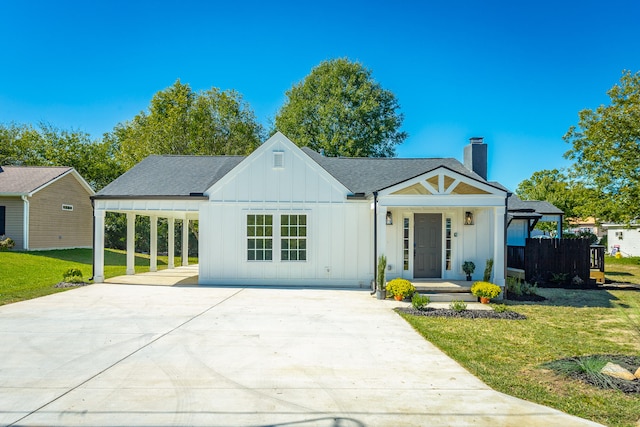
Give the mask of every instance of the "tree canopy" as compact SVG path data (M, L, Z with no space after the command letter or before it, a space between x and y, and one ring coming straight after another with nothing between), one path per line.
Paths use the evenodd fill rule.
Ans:
M588 109L580 111L578 125L570 127L563 139L573 146L564 156L575 161L574 169L577 177L587 186L595 190L600 196L597 201L589 203L589 207L594 215L603 220L625 222L630 222L640 218L640 71L633 74L629 71L624 71L618 84L614 85L607 93L610 98L610 105L601 105L594 110Z
M150 154L203 155L247 155L257 148L263 138L263 128L257 121L253 112L239 93L233 90L225 91L215 88L195 93L189 86L177 80L172 86L154 94L147 112L140 112L132 121L117 125L108 137L117 142L119 149L118 157L127 170Z
M275 127L300 146L307 146L317 151L323 150L327 156L390 157L395 155L395 147L406 139L407 133L399 130L403 120L403 115L399 113L399 104L394 94L384 89L372 78L371 71L358 62L352 62L347 59L335 59L320 63L306 78L286 92L286 101L276 115Z
M518 186L515 193L523 200L540 200L547 201L563 211L565 221L572 219L590 216L590 211L584 209L588 201L596 197L594 191L584 187L581 182L577 182L571 179L569 175L563 171L556 169L551 170L544 170L533 173L531 178L523 180Z
M98 190L116 178L123 172L115 160L115 148L110 140L93 141L87 133L73 130L61 130L47 123L40 123L37 129L30 125L0 125L0 165L49 166L69 166L74 168L94 189Z

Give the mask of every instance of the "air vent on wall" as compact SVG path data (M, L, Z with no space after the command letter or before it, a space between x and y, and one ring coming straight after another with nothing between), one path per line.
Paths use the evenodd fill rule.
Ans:
M273 154L273 167L279 169L284 168L284 152L282 151L274 151Z

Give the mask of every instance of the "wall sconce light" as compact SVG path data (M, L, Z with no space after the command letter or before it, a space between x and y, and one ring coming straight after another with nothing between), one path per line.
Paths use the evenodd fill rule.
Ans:
M467 211L466 213L465 211L464 225L474 225L473 212Z
M386 213L386 225L393 225L393 222L391 210Z

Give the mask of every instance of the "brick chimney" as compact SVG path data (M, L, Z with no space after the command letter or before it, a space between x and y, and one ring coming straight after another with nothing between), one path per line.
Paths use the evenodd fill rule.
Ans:
M472 137L469 144L464 147L464 166L468 169L474 172L486 180L487 178L487 146L484 142L484 137Z

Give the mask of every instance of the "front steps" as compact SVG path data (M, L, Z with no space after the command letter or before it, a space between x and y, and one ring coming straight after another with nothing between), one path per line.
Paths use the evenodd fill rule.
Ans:
M414 281L412 283L418 293L429 297L431 302L449 302L453 301L478 302L478 298L470 293L470 289L473 282L465 281Z

